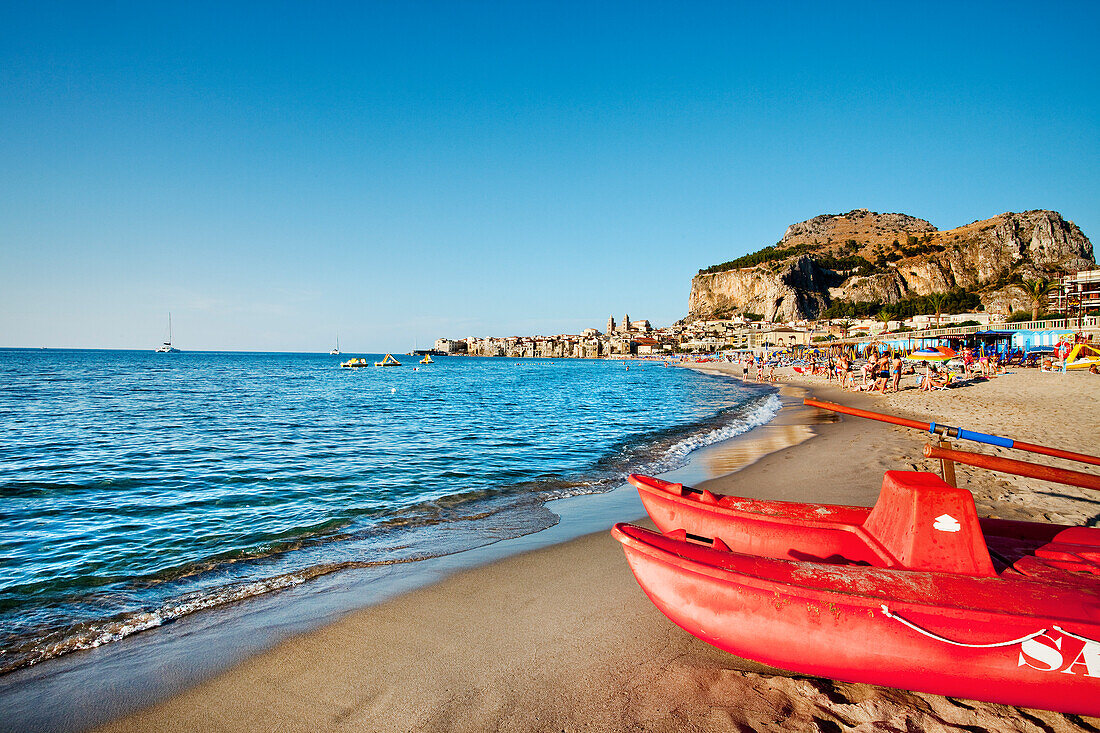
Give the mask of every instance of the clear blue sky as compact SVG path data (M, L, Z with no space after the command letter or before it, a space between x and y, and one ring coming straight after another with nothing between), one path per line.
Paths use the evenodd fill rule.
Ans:
M171 310L177 345L185 349L328 350L338 330L344 351L404 351L439 337L571 333L624 313L665 326L686 314L690 279L698 269L771 244L795 221L856 208L910 213L945 229L1012 210L1055 208L1094 239L1100 236L1100 8L1097 3L716 3L469 2L55 3L5 1L0 8L0 346L151 348L162 340Z

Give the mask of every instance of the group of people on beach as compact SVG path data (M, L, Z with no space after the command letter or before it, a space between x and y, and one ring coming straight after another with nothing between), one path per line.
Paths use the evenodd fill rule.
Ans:
M760 355L749 352L717 354L704 360L739 364L744 381L773 382L783 379L776 371L777 367L791 366L799 374L823 377L849 391L885 394L915 388L925 392L946 389L975 380L988 379L1005 373L1006 367L1041 367L1041 371L1056 371L1049 358L1039 361L1034 353L1005 348L1002 353L986 345L957 347L957 353L946 347L926 348L909 356L898 350L879 351L880 345L867 344L862 351L850 346L836 345L819 349L802 347L770 352ZM1072 344L1090 343L1091 337L1075 334ZM903 377L912 375L916 379L908 386L903 386ZM1098 361L1088 370L1092 373L1100 373ZM923 366L915 366L913 362L925 358ZM1068 348L1063 352L1056 355L1065 360Z
M900 381L905 368L904 363L899 355L892 356L888 353L870 355L860 367L856 367L854 354L842 352L834 356L830 355L820 362L815 358L811 360L811 374L826 376L827 381L834 381L844 389L848 391L885 393L889 391L897 391L901 390ZM908 373L913 373L911 367Z
M779 364L776 359L767 359L751 354L744 354L737 360L742 369L742 377L745 382L750 380L750 374L754 374L756 382L774 382L780 378L776 375L775 371Z
M862 365L856 366L858 354L849 350L830 351L819 359L816 355L810 359L810 373L834 381L846 391L887 393L901 391L907 388L902 385L903 376L918 375L918 368L904 360L900 352L879 352L870 350L866 355ZM958 355L962 363L962 373L957 375L931 361L926 361L920 373L917 388L922 391L932 391L947 388L961 379L969 380L979 377L991 377L1005 372L997 354L981 354L970 348L964 348Z

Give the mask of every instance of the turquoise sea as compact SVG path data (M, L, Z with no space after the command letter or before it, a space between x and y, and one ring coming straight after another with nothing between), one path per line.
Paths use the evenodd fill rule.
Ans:
M632 472L658 473L681 466L693 449L734 436L770 419L779 410L779 398L769 390L654 362L485 359L440 356L429 366L405 356L401 368L340 369L342 356L244 353L0 350L0 672L10 672L69 652L101 646L194 613L285 589L348 568L415 562L539 531L557 522L546 501L613 490Z

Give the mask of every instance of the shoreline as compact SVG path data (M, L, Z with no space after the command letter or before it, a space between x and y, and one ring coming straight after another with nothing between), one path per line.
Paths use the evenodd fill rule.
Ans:
M656 610L637 587L614 540L604 528L567 541L489 560L479 566L442 573L438 582L403 593L290 638L146 709L113 720L99 730L422 730L684 730L803 729L830 724L904 730L907 719L923 727L973 726L1006 730L1088 730L1064 715L978 703L960 704L942 697L799 676L732 657L684 633ZM869 505L877 496L883 468L930 468L919 449L925 440L914 431L848 417L814 427L816 439L789 444L701 484L714 491L752 496ZM836 387L794 379L790 384L828 399L882 410L919 412L928 405L893 405L878 398L841 393ZM618 521L644 515L633 491L619 491L561 501L619 496ZM830 474L813 473L812 490L807 484L807 468L828 465ZM703 464L716 445L692 453ZM725 442L747 442L760 427ZM837 467L837 455L853 458ZM625 516L633 500L637 516Z

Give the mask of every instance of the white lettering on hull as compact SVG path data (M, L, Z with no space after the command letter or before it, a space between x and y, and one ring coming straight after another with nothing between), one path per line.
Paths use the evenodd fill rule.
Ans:
M1067 664L1067 656L1063 647L1064 637L1043 634L1021 642L1017 666L1025 666L1044 672L1058 672L1066 674L1079 674L1089 677L1100 677L1100 644L1093 642L1085 642L1076 655L1071 657ZM1068 649L1074 649L1076 645L1071 645Z

